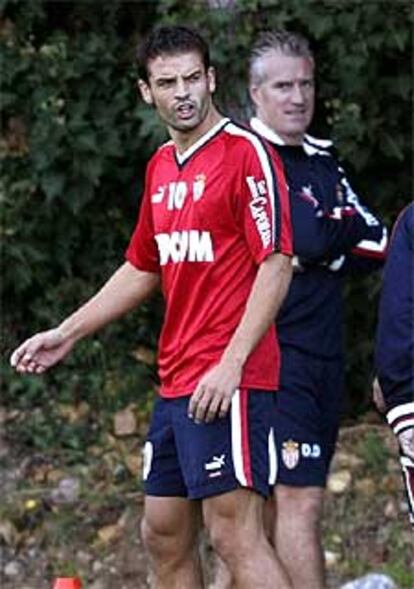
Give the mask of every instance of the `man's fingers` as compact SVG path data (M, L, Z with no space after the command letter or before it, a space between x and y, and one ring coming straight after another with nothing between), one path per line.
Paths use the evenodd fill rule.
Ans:
M412 460L414 460L414 444L406 443L402 443L400 442L401 447L404 455L405 455L411 459Z
M15 350L12 354L10 360L11 365L12 367L16 367L22 360L26 352L26 346L21 346Z
M217 391L212 388L207 388L204 384L199 384L196 390L193 394L190 400L188 412L188 416L196 422L211 422L216 417L219 406L221 402L221 398Z
M188 416L190 419L194 419L198 403L203 391L201 385L199 384L194 392L190 398L189 404L188 407Z
M204 393L198 401L196 407L194 417L195 422L200 422L206 421L207 411L208 411L211 399L209 395L204 390Z
M19 365L27 366L31 362L38 350L40 346L40 341L39 343L33 338L28 339L12 353L11 357L10 362L13 367L17 367Z
M188 411L189 418L195 420L193 421L199 422L204 420L204 416L208 406L208 400L206 396L206 392L203 386L199 384L197 387L190 400Z
M196 422L203 422L210 423L217 418L224 418L227 414L230 408L232 395L227 395L222 391L220 392L215 390L203 389L201 391L197 391L197 394L194 394L190 401L188 415Z
M21 363L21 365L24 372L33 373L34 373L37 371L38 363L34 361L29 361L22 365Z
M16 366L17 371L22 372L33 372L38 364L31 358L33 357L29 354L24 354L19 360Z
M70 340L65 342L58 329L55 329L38 333L21 344L10 356L10 364L16 371L20 373L41 374L62 359L68 352L72 344Z
M228 413L231 405L231 402L232 396L228 397L227 396L222 399L220 407L219 416L220 418L224 418Z
M208 407L208 408L205 420L207 423L211 423L218 415L219 409L222 402L222 398L217 395L212 398Z
M414 460L414 428L412 428L400 433L398 436L399 442L402 450L405 455Z

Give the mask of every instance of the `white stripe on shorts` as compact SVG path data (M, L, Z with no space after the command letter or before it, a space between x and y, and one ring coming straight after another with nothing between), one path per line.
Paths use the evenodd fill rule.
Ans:
M269 431L268 443L269 459L269 485L273 486L276 482L277 470L278 465L277 464L277 455L275 437L273 427Z
M231 432L232 456L235 474L236 478L243 487L247 487L247 481L244 470L243 463L242 431L240 400L240 391L238 388L232 397L231 406Z

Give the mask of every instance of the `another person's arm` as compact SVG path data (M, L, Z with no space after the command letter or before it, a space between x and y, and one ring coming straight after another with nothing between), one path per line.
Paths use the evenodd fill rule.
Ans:
M388 412L387 411L384 395L376 377L373 383L373 401L377 409L380 413L387 414L387 419L390 425L397 437L401 448L402 454L410 458L414 461L414 401L411 403L412 407L410 411L409 407L410 403L396 406ZM407 414L407 408L409 409Z
M325 155L332 168L332 172L337 178L337 204L333 206L325 203L320 204L314 197L304 194L297 204L299 208L297 212L296 223L300 222L302 229L295 232L295 254L305 262L316 263L335 261L342 256L346 256L347 264L352 269L359 268L365 270L374 269L384 262L387 245L387 231L381 222L360 200L347 179L342 168L330 156ZM320 182L323 189L323 180L325 172L322 168Z
M393 231L383 277L377 333L375 361L378 378L376 397L382 399L387 421L398 439L400 448L400 460L407 493L410 521L414 526L414 202L400 214Z
M160 281L157 273L139 271L127 261L121 266L95 295L54 329L38 333L25 341L14 351L11 357L11 365L19 372L40 374L60 361L68 354L77 341L93 333L126 313L138 305L154 291Z
M407 421L414 426L414 297L414 203L403 210L395 225L383 275L378 322L375 361L379 384L383 393L387 414L397 407L400 407L398 422Z

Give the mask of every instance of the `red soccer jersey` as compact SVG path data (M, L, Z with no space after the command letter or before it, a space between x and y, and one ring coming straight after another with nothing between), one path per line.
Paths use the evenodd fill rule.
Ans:
M172 141L160 147L148 164L144 193L139 220L126 253L126 259L140 270L160 273L166 305L165 317L159 344L159 369L162 397L176 397L191 394L202 376L219 361L242 316L260 263L275 250L291 256L291 232L287 188L280 161L271 160L262 141L252 132L227 120L223 119L183 154L178 154ZM245 362L240 386L273 390L277 388L280 362L275 329L272 325Z

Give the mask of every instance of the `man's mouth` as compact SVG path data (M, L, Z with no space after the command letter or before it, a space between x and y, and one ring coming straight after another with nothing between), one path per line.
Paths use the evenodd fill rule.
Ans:
M193 104L191 103L183 103L179 105L178 105L175 110L179 117L182 118L189 118L194 115L195 108Z
M288 116L295 117L301 117L305 115L306 115L307 112L306 109L301 109L299 110L293 110L287 111L284 113Z

